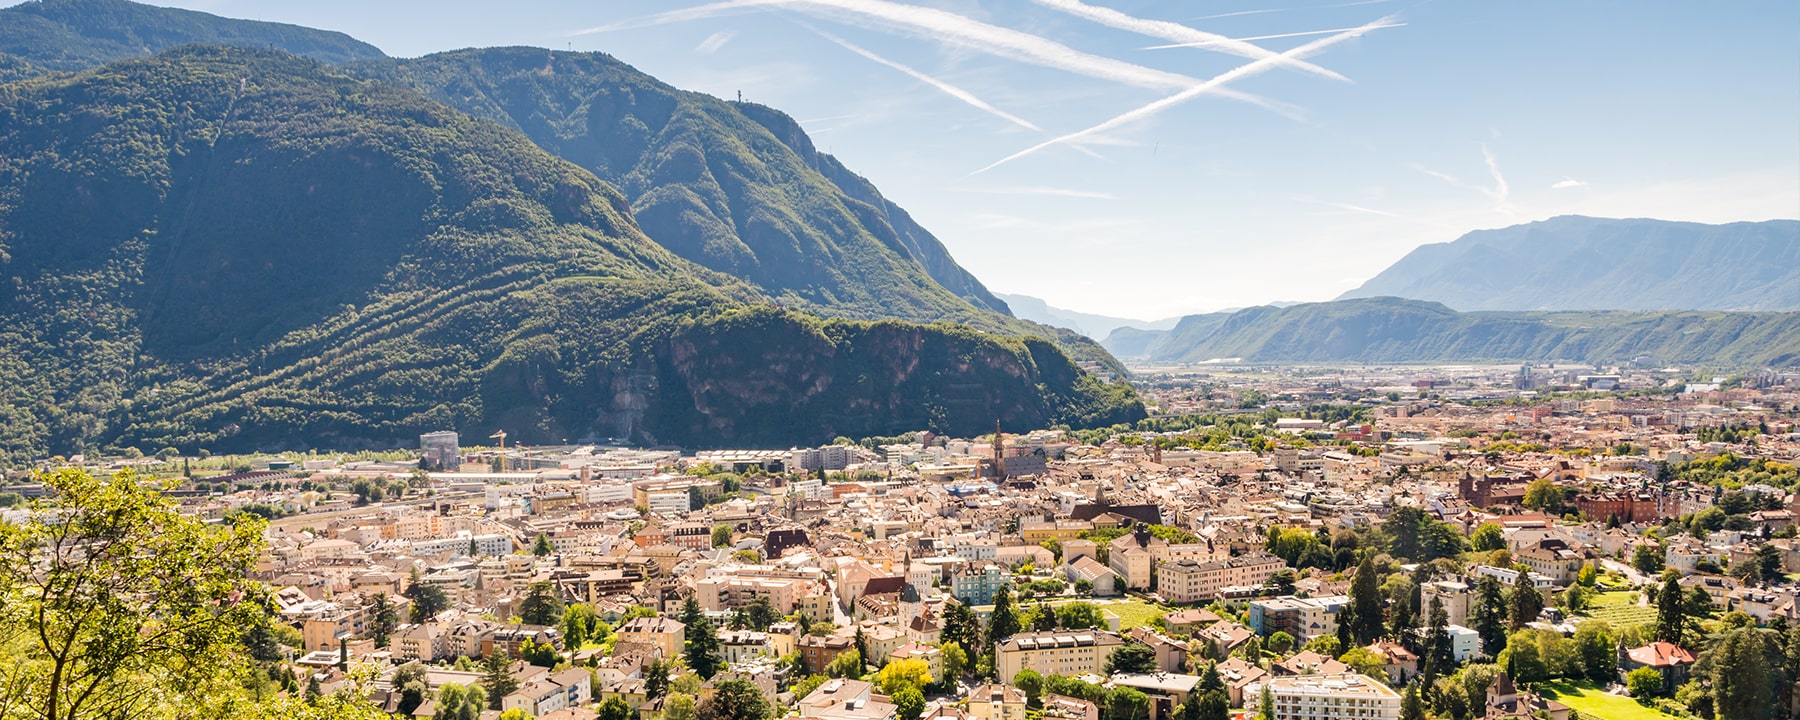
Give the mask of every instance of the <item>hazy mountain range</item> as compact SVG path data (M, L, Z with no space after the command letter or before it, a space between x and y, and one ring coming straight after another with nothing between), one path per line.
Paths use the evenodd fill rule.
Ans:
M1459 310L1735 310L1780 311L1800 310L1800 221L1782 220L1715 225L1640 219L1608 219L1566 216L1499 229L1470 232L1454 241L1421 246L1343 298L1390 296L1435 301Z
M1038 323L1070 329L1097 340L1104 339L1120 327L1143 330L1169 330L1181 319L1177 317L1153 321L1144 321L1069 310L1048 305L1044 300L1031 296L1018 294L996 293L997 297L1004 301L1015 316Z
M103 0L48 0L0 10L10 83L0 92L0 280L0 450L24 458L103 445L224 449L412 443L415 432L448 427L483 436L497 427L535 444L600 435L658 444L782 446L924 428L974 435L998 420L1019 427L1108 424L1142 417L1142 405L1125 385L1100 383L1076 359L1117 371L1118 363L1087 337L1014 318L928 234L868 183L814 149L789 118L773 110L677 91L606 56L504 47L395 61L341 35ZM239 43L253 48L164 47L193 42Z
M1672 363L1736 367L1800 365L1800 313L1597 311L1459 313L1439 303L1395 298L1368 298L1296 305L1285 308L1263 306L1233 312L1187 316L1172 330L1156 334L1121 328L1104 343L1118 355L1156 362L1191 363L1233 358L1258 362L1366 362L1549 361Z

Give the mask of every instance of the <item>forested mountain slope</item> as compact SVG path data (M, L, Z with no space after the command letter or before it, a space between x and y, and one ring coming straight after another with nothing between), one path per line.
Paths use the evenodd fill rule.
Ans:
M1160 362L1196 362L1227 358L1272 362L1348 362L1551 361L1676 363L1739 367L1800 365L1800 313L1654 312L1457 312L1437 303L1393 298L1370 298L1277 307L1254 307L1232 313L1189 316L1163 337L1117 332L1107 341L1115 352Z
M950 259L943 246L865 183L816 150L789 118L765 107L734 103L673 88L603 53L572 53L517 47L462 50L412 59L391 59L354 64L351 72L412 87L470 114L515 127L546 150L584 166L623 191L647 235L672 251L699 264L747 280L784 305L842 317L990 322L983 311L1005 313L1005 306ZM855 192L848 192L825 173L847 182Z
M114 60L150 55L182 44L205 43L275 49L331 63L383 57L381 50L342 33L285 24L225 18L206 13L145 5L121 0L31 0L0 10L0 55L12 56L11 61L0 57L0 80L6 79L8 65L29 65L37 71L70 71L84 69ZM21 70L13 70L14 77L27 74Z
M17 459L111 444L215 449L410 443L419 431L448 427L482 435L500 427L530 443L610 435L651 443L782 445L927 427L977 434L996 418L1019 426L1108 423L1141 417L1142 405L1123 387L1101 385L1045 340L984 334L950 326L820 320L770 306L756 287L684 260L644 236L620 194L588 171L546 153L520 134L445 107L407 89L345 77L329 66L271 51L192 46L75 75L28 80L0 88L0 266L0 447Z

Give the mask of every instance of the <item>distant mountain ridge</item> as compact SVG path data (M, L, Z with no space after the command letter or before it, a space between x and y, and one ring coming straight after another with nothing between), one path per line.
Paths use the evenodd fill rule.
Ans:
M1452 242L1423 245L1340 299L1391 296L1439 302L1462 311L1499 310L1716 310L1783 311L1800 310L1800 220L1778 220L1715 225L1642 219L1611 219L1564 216L1505 228L1471 232Z
M1597 311L1459 313L1439 303L1395 298L1365 298L1279 307L1261 306L1235 312L1188 316L1169 332L1153 335L1139 331L1118 330L1103 343L1119 356L1155 362L1193 363L1232 357L1254 362L1429 362L1516 361L1647 362L1734 367L1800 367L1800 313Z
M226 18L206 13L145 5L124 0L31 0L0 10L0 56L13 56L10 62L0 57L0 80L32 74L39 71L74 71L125 58L148 56L176 46L195 43L207 43L276 49L332 64L386 56L378 48L342 33L286 24Z
M1097 340L1102 340L1119 328L1130 328L1144 330L1166 330L1174 327L1180 318L1170 318L1154 321L1144 321L1069 310L1051 306L1043 299L1021 294L995 293L999 298L1005 301L1015 316L1038 323L1071 329Z

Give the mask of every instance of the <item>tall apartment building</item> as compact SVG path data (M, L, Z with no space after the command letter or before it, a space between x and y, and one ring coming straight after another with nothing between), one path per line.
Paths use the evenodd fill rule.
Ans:
M1383 684L1360 674L1342 674L1312 675L1274 677L1245 688L1244 696L1248 698L1260 695L1262 685L1266 683L1273 697L1275 709L1275 720L1399 720L1402 696Z
M996 643L996 670L999 677L1012 678L1021 670L1029 668L1041 674L1054 674L1070 677L1088 673L1099 674L1103 671L1106 659L1125 642L1118 634L1098 630L1019 633Z
M1300 598L1291 596L1253 600L1250 604L1248 626L1264 638L1278 632L1286 632L1302 644L1316 637L1334 635L1337 630L1337 615L1349 602L1348 596L1334 596L1311 598Z

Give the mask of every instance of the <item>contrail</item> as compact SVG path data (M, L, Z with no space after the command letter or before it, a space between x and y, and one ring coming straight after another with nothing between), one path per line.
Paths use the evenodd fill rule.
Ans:
M1037 132L1043 132L1042 128L1024 119L1000 109L961 88L930 76L909 66L887 59L825 31L809 27L814 32L846 49L872 61L899 71L928 84L953 97L969 105L1019 126Z
M1338 28L1332 29L1287 33L1235 38L1239 41L1255 41L1328 34L1346 31L1354 28ZM1199 42L1158 45L1145 47L1144 50L1157 50L1178 48L1201 47L1216 44L1217 41L1197 41ZM1401 27L1406 23L1394 23L1380 27Z
M1092 127L1054 138L1016 153L971 173L978 174L1051 146L1107 131L1154 115L1168 108L1216 90L1225 84L1266 71L1276 66L1277 58L1263 58L1238 67L1191 88L1122 114ZM1305 44L1281 53L1283 58L1298 58L1313 54L1345 40L1356 37L1392 21L1393 17L1389 16L1355 29Z
M746 8L777 7L831 17L854 25L869 26L986 53L991 55L1130 86L1163 91L1181 91L1201 84L1198 78L1083 52L1041 36L989 24L947 11L880 0L728 0L575 31L579 35L702 19ZM1289 115L1292 109L1259 96L1223 87L1217 94Z
M1210 48L1252 59L1269 60L1290 68L1346 82L1348 78L1333 71L1273 52L1245 41L1195 29L1178 23L1140 18L1108 8L1089 5L1077 0L1033 0L1037 3L1102 25L1198 47L1204 45Z

